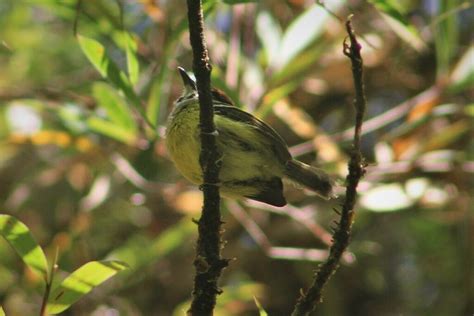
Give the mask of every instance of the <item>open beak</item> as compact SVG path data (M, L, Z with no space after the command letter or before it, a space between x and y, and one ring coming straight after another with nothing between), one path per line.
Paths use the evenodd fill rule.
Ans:
M178 67L178 70L180 74L184 85L186 89L188 89L197 90L195 81L189 76L184 68L180 67Z

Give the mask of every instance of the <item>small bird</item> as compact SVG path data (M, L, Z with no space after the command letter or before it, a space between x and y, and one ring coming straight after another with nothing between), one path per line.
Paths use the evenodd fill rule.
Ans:
M211 89L214 109L214 120L218 134L216 141L217 150L221 153L221 169L219 175L219 188L222 195L231 198L248 198L279 207L286 205L286 200L283 194L283 187L282 178L287 178L310 189L326 200L332 197L333 182L329 176L321 170L293 159L284 140L274 129L261 120L235 106L230 98L218 89ZM190 182L201 186L203 181L202 172L199 160L200 153L199 104L196 83L183 68L178 67L184 86L184 90L181 96L175 101L173 109L168 119L166 133L166 146L170 156L176 167Z

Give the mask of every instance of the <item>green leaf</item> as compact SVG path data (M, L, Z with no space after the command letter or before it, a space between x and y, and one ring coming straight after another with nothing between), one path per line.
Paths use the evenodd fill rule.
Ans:
M87 263L72 273L57 286L52 292L48 301L47 312L51 314L58 314L70 307L74 303L93 289L101 284L119 272L129 267L126 264L118 261L93 261Z
M282 31L280 26L274 18L268 12L264 11L258 15L256 22L256 32L262 44L264 52L266 56L266 60L267 64L271 64L275 62L276 57L278 53L282 35Z
M454 56L458 53L459 39L459 26L460 24L457 18L456 8L460 3L456 0L448 0L440 2L440 9L437 21L433 29L433 33L435 38L436 64L438 78L442 80L447 76L451 68L451 64Z
M31 269L42 276L46 281L48 274L48 266L45 254L41 248L36 242L27 226L17 219L9 215L1 214L0 217L0 235L7 240L7 241L20 256L26 265Z
M378 0L369 0L379 11L382 16L387 23L398 36L416 50L419 51L426 49L426 45L420 36L418 31L413 25L409 24L407 20L400 11L402 9L396 1Z
M325 1L325 5L326 9L320 5L316 4L310 7L302 14L293 21L285 32L281 41L277 56L272 66L276 69L281 69L306 48L318 37L321 35L325 27L330 16L327 9L335 12L343 5L343 1L334 0L330 1Z
M96 82L93 86L93 94L99 105L106 110L108 118L114 123L132 132L136 132L136 124L129 109L121 97L117 94L115 90L108 85L104 83L100 82Z
M299 83L298 81L291 81L271 90L264 96L262 105L261 105L256 113L257 116L262 118L266 116L271 110L274 104L279 100L285 97L292 92L298 87Z
M139 67L139 63L137 57L137 44L133 37L131 33L122 33L125 40L126 49L127 65L129 79L132 85L137 84L139 77L140 70Z
M93 39L80 35L77 36L80 47L86 56L96 69L104 78L108 78L109 66L114 67L115 65L111 61L106 55L104 46L97 41Z
M154 130L154 126L149 121L141 105L141 101L135 93L128 78L106 54L104 46L95 40L81 35L77 35L79 44L82 50L91 63L102 76L107 79L117 88L122 91L128 100L140 114L150 127Z
M87 119L87 124L89 129L120 141L129 144L134 141L136 136L134 132L131 131L126 128L117 125L112 122L102 119L98 117L91 117Z
M299 80L299 83L306 78L305 74L311 69L310 66L314 64L317 59L319 58L326 48L322 46L318 46L316 47L305 51L299 54L298 57L289 62L288 64L277 72L274 73L270 79L269 86L275 86L280 85L284 82L291 80Z
M66 103L57 109L57 114L58 116L66 127L72 134L77 135L83 134L87 129L85 122L87 115L84 109L73 103Z
M161 108L161 104L164 103L162 99L164 95L164 89L170 90L168 86L170 84L169 77L169 66L165 63L161 70L158 74L153 80L150 91L149 97L147 103L147 115L150 121L154 124L158 124L159 116Z
M5 316L5 313L2 307L0 305L0 316Z
M139 234L133 236L122 246L112 251L107 257L109 259L124 261L128 263L132 271L139 269L167 255L182 246L188 240L194 237L196 231L195 226L188 218L184 218L183 220L167 229L154 239L151 239L147 236Z

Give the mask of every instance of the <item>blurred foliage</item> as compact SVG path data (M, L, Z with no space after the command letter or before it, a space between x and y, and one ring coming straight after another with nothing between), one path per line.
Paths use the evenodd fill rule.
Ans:
M207 26L206 35L213 66L213 84L227 92L241 106L270 122L287 140L294 155L307 162L316 163L338 176L344 177L353 123L352 82L349 63L341 52L345 32L342 22L348 14L355 13L354 24L362 43L369 108L362 144L370 168L360 187L361 192L350 252L326 289L320 315L471 315L474 310L474 255L473 172L474 60L473 33L474 9L471 2L458 0L388 1L324 1L324 7L311 1L228 1L204 0ZM167 113L182 89L176 66L192 68L184 1L83 0L79 11L74 0L2 0L0 8L0 212L14 215L28 226L50 260L58 249L60 271L71 271L91 260L122 260L131 267L75 304L63 315L183 315L191 294L196 229L191 219L199 216L201 193L178 175L167 157L162 138ZM216 315L254 315L265 310L270 315L289 315L301 288L308 286L316 261L324 258L337 201L326 202L289 184L286 194L292 205L279 210L256 203L224 204L226 257L236 258L224 274ZM24 266L6 242L0 241L0 304L9 316L38 314L41 301L41 280Z

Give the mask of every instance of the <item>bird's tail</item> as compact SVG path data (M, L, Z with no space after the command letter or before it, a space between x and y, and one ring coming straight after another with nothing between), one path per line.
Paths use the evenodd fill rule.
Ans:
M304 186L313 191L323 198L328 199L334 197L333 189L334 183L330 176L323 171L317 168L308 165L294 159L291 159L286 163L285 174L288 178Z

